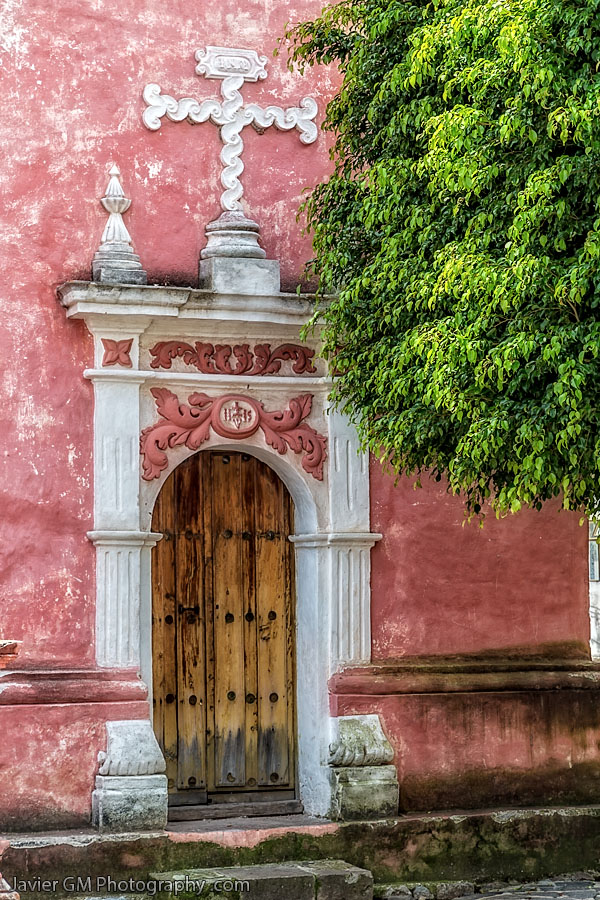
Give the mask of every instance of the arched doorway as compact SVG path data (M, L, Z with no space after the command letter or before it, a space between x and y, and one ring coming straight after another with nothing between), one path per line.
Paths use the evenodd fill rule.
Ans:
M252 455L228 451L201 451L178 466L164 483L155 506L151 530L165 535L152 552L153 613L152 618L154 731L167 761L171 818L192 818L225 803L231 814L236 810L291 811L298 808L295 792L294 579L292 546L287 537L293 532L293 508L290 495L275 471Z

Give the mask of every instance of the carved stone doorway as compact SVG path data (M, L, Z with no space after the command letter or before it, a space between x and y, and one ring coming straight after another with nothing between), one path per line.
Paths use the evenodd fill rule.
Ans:
M293 812L300 808L295 795L294 577L292 545L288 539L293 530L293 502L283 482L270 467L246 452L201 451L175 468L161 489L153 513L152 530L164 535L153 551L152 568L153 600L153 685L154 729L167 763L170 816L172 820L213 815L219 806L226 812Z

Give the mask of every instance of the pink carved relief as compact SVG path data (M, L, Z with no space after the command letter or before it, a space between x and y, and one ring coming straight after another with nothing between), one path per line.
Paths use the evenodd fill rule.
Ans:
M194 451L210 438L211 429L222 437L240 440L251 436L261 429L268 445L282 455L290 448L295 454L304 453L302 463L303 469L320 482L323 478L323 464L326 458L326 439L304 421L311 412L313 395L304 394L290 400L287 409L270 412L265 410L263 404L247 396L230 394L214 399L203 393L193 393L188 398L188 405L181 403L176 395L164 388L153 388L151 392L162 420L143 430L140 439L140 451L143 458L143 478L149 481L159 477L161 472L168 467L167 449L183 445Z
M115 365L119 365L130 368L132 367L132 362L130 358L130 354L133 342L133 339L117 340L102 338L102 343L104 347L104 353L102 363L103 367Z
M271 344L256 344L251 352L249 344L235 345L214 345L210 343L197 342L193 345L182 341L173 340L158 343L149 350L152 357L151 367L170 369L172 360L181 357L185 364L194 366L204 374L253 375L263 375L278 374L284 361L293 361L292 370L295 374L313 373L317 371L312 361L315 351L307 347L291 343L282 344L271 351ZM232 352L234 359L232 363Z

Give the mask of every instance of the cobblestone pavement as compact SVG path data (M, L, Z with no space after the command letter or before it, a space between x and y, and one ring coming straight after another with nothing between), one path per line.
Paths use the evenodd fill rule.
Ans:
M600 873L578 873L573 876L561 876L554 879L544 879L537 882L522 884L499 884L481 886L481 892L468 895L469 900L517 900L600 900Z
M478 887L467 881L441 883L429 886L421 885L411 885L377 886L374 897L384 900L600 900L600 872L579 872L574 874L558 876L552 879L544 879L534 882L521 883L500 881L484 884Z

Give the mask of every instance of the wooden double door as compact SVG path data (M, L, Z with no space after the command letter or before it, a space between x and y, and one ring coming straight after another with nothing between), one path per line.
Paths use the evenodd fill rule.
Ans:
M248 453L202 451L183 463L170 475L159 494L151 527L164 535L153 551L153 694L155 731L166 759L171 805L294 798L295 769L294 654L294 580L292 547L288 538L293 529L291 497L274 471Z

